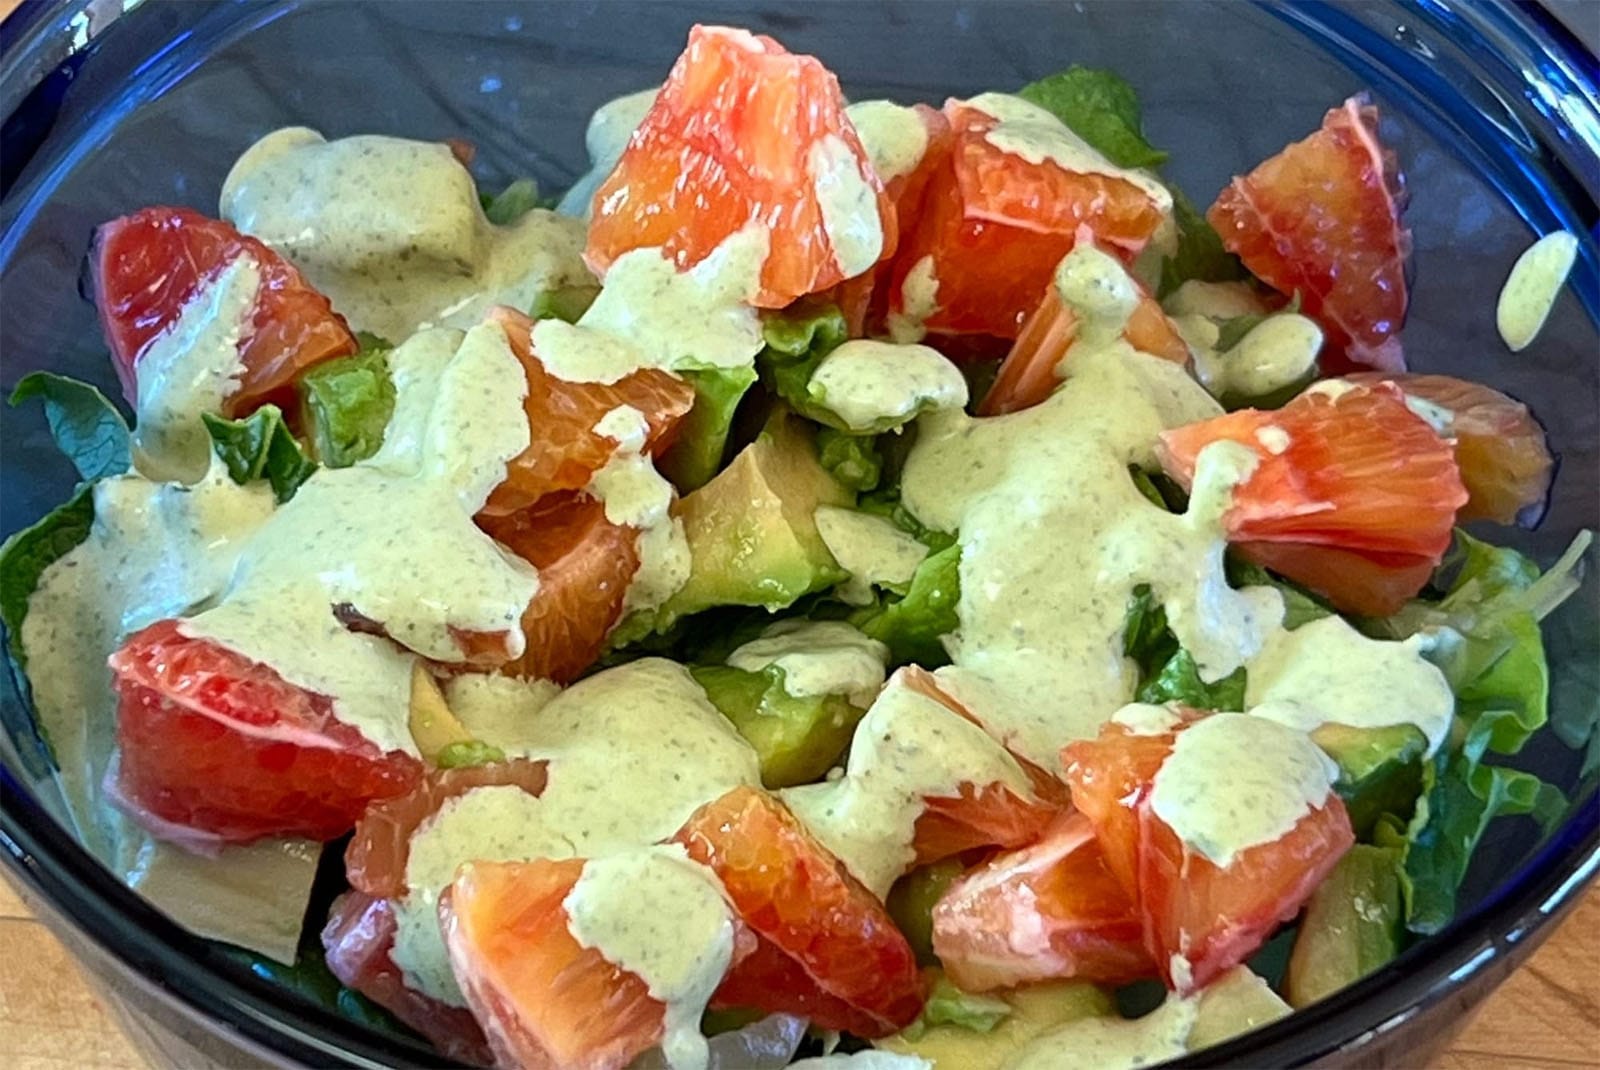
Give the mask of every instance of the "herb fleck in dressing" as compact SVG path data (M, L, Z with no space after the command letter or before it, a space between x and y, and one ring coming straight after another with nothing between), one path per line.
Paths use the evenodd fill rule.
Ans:
M672 485L658 473L651 457L644 453L648 424L639 410L624 405L610 411L596 425L593 430L618 442L616 453L592 477L587 491L604 503L607 521L639 532L636 547L640 562L625 593L624 614L658 608L687 582L692 559L682 521L669 512L675 494Z
M1216 713L1202 719L1177 734L1173 750L1153 779L1151 809L1191 848L1221 867L1227 867L1240 852L1257 845L1272 842L1289 832L1311 809L1325 805L1338 769L1304 732L1245 713Z
M787 620L770 625L760 637L737 648L727 658L728 666L755 673L774 665L784 671L784 691L797 698L842 694L856 706L867 708L884 683L889 648L842 621Z
M1499 296L1496 312L1497 328L1506 346L1514 352L1522 351L1537 337L1562 289L1576 257L1578 245L1577 236L1561 230L1542 237L1521 254L1511 270Z
M899 426L922 411L963 407L968 399L967 384L959 369L941 354L928 346L896 344L859 338L842 343L823 358L806 385L812 399L838 416L851 431L878 432Z
M510 699L530 712L518 729L492 703L453 710L473 735L501 747L507 754L548 760L546 789L537 799L516 788L479 788L447 804L413 835L407 869L408 896L398 904L394 960L417 990L457 1006L464 1005L450 969L437 922L437 896L463 862L583 857L592 859L658 842L673 835L699 806L740 785L759 785L759 762L754 751L715 708L682 666L660 659L644 659L585 678L533 712L530 699Z
M290 258L354 327L399 342L426 325L470 327L494 304L527 310L540 293L595 284L580 258L586 233L581 222L536 208L509 226L495 226L485 217L471 176L444 144L370 135L328 141L315 131L298 127L278 130L261 139L238 159L223 185L221 216Z
M598 951L608 962L644 980L651 997L665 1004L662 1050L672 1070L703 1070L710 1054L699 1025L706 1006L733 959L734 918L712 871L690 860L681 845L646 847L589 860L563 904L571 933L580 945Z
M893 675L855 730L844 775L838 779L787 789L779 793L794 813L863 885L882 898L896 879L912 866L915 822L925 808L925 797L955 797L963 783L981 786L1000 783L1024 798L1035 798L1031 782L1015 758L976 725L908 684L904 672Z
M818 532L828 550L840 567L850 573L850 578L835 589L838 596L848 604L865 605L872 601L872 587L876 585L902 589L911 582L917 568L928 554L928 547L910 536L882 517L843 507L824 505L817 508L813 516Z
M154 479L194 482L206 474L211 452L209 434L202 420L202 413L221 413L225 400L235 391L244 368L237 349L249 328L260 283L259 265L253 257L242 253L211 280L204 281L185 305L175 323L149 343L138 360L135 444L137 468Z
M886 326L892 340L901 343L912 343L920 341L926 333L924 324L938 309L938 283L933 256L929 254L917 259L900 284L899 308L890 312Z

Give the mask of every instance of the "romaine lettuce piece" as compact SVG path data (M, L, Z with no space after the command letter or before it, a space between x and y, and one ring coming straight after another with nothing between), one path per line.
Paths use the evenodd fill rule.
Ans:
M95 510L92 484L83 482L69 500L32 525L14 533L0 547L0 619L6 628L9 656L17 669L19 682L25 679L26 659L21 640L23 622L27 615L30 601L42 575L49 566L73 550L87 538L94 522Z
M363 336L361 352L324 363L308 371L300 380L301 424L310 440L315 457L322 464L333 468L346 467L377 453L394 409L395 391L388 367L389 346L370 336Z
M819 431L817 440L820 460L824 468L830 472L838 482L855 491L868 492L877 487L881 477L883 462L874 437L850 434L825 426Z
M711 368L684 371L683 376L695 389L695 400L690 411L680 424L676 441L659 461L658 468L684 495L706 484L721 468L736 410L757 377L753 367Z
M955 631L959 623L957 611L960 595L960 546L953 543L930 555L919 565L904 598L883 595L878 605L865 607L849 618L865 634L886 644L890 648L892 664L899 665L914 662L927 667L945 664L949 659L941 638Z
M1227 251L1219 235L1189 198L1179 188L1168 186L1173 195L1174 217L1178 233L1176 253L1162 261L1158 296L1164 298L1188 280L1224 282L1250 278L1249 273L1240 259Z

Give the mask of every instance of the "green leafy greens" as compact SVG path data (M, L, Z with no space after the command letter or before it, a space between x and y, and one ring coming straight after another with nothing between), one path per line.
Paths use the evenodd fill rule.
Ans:
M394 409L395 392L388 366L389 347L379 339L364 335L361 352L317 365L301 378L299 389L301 404L301 426L306 430L315 456L322 464L334 468L347 467L378 452Z
M289 431L278 408L269 404L261 407L246 419L230 420L207 412L202 416L212 439L213 450L226 466L232 479L241 485L260 478L267 478L279 503L289 500L300 486L316 469L316 464L306 457L299 443Z
M1249 273L1237 256L1228 252L1220 236L1189 198L1175 187L1170 187L1173 197L1174 220L1178 231L1177 252L1162 262L1159 295L1164 298L1186 281L1226 282L1250 278Z
M660 461L661 472L684 494L701 487L721 470L734 417L740 402L756 380L756 372L750 367L691 369L681 373L695 390L695 400L691 409L680 425L677 439Z
M957 608L960 595L960 546L953 543L945 548L929 555L918 567L903 599L886 593L878 605L865 607L852 616L851 621L867 635L887 644L895 664L913 662L930 667L947 663L949 659L941 638L955 631L958 625Z
M47 421L56 444L73 463L81 479L91 482L97 479L126 472L131 466L131 436L126 422L118 411L98 389L86 383L48 372L34 372L24 377L12 393L9 403L14 406L37 397L43 401Z
M0 548L0 618L7 630L9 655L19 670L27 667L21 640L21 631L31 598L47 568L87 539L94 520L93 484L85 483L79 486L73 497L32 525L11 535Z
M1157 167L1167 159L1168 154L1151 146L1143 135L1141 109L1136 92L1130 84L1111 71L1076 66L1034 82L1019 90L1017 95L1051 112L1087 143L1119 167L1136 168Z

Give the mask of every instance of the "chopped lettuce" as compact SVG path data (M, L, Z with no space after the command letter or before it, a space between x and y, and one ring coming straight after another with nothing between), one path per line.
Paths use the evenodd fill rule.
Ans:
M950 1025L980 1033L989 1033L1013 1011L1011 1004L999 997L966 992L957 987L941 974L932 986L920 1017L901 1035L913 1040L926 1028L941 1025Z
M9 403L14 406L37 397L43 401L47 423L57 445L74 464L82 480L91 482L97 479L126 472L131 467L131 436L126 421L108 399L92 385L48 372L34 372L24 377L12 393Z
M488 221L497 225L508 225L515 222L536 207L548 207L547 202L540 197L537 184L532 178L522 178L513 181L498 195L479 194Z
M21 628L28 611L29 602L45 570L88 538L94 519L93 484L83 482L69 500L32 525L14 533L0 547L0 619L6 627L9 655L17 668L20 685L26 660L21 641Z
M704 485L721 469L731 428L740 402L756 379L756 372L750 367L690 369L682 375L695 388L695 400L691 409L680 425L677 439L659 462L660 470L684 495Z
M1198 709L1229 711L1242 711L1246 682L1246 671L1242 666L1219 680L1208 683L1201 678L1196 664L1187 650L1178 648L1154 676L1142 684L1137 693L1138 702L1157 704L1175 702Z
M1138 168L1157 167L1167 159L1168 154L1151 146L1143 135L1141 110L1136 90L1123 79L1110 71L1076 66L1029 84L1018 91L1017 95L1051 112L1086 142L1119 167Z
M720 665L694 668L690 671L712 702L755 749L759 757L763 785L772 789L810 782L820 779L842 754L863 711L838 695L796 697L788 694L784 670L774 664L757 673Z
M442 769L449 769L478 766L505 761L507 756L499 747L475 739L470 740L459 740L446 745L437 755L435 764Z
M1457 732L1424 771L1424 790L1409 825L1389 816L1378 827L1379 842L1405 849L1404 886L1408 928L1419 933L1437 932L1454 916L1457 896L1472 855L1488 824L1499 815L1529 814L1548 830L1564 811L1565 799L1559 791L1530 773L1486 763L1488 754L1515 754L1547 719L1549 675L1538 622L1576 589L1580 562L1589 543L1588 533L1581 534L1557 564L1541 575L1535 563L1513 550L1491 546L1458 531L1455 547L1439 575L1450 577L1440 601L1414 601L1395 616L1372 626L1396 638L1424 631L1434 637L1432 656L1457 695Z
M825 426L819 432L817 440L820 462L840 484L859 492L867 492L876 488L881 478L883 462L874 437L849 434Z
M213 451L226 466L232 479L241 485L263 477L269 481L278 502L288 501L317 467L303 452L299 443L289 431L278 408L268 403L245 419L231 420L209 413L203 414L203 419L212 439Z
M1178 231L1177 251L1162 262L1159 291L1159 296L1164 298L1183 283L1192 279L1213 282L1233 281L1250 277L1242 262L1225 248L1220 236L1194 204L1177 187L1170 187L1173 196L1174 218Z
M1307 623L1333 614L1334 610L1318 596L1290 581L1274 575L1261 566L1230 553L1225 560L1226 575L1231 585L1237 588L1252 586L1269 586L1277 589L1283 598L1285 607L1284 627L1292 631Z
M1139 664L1142 678L1155 676L1178 651L1177 641L1168 625L1163 604L1155 598L1149 585L1141 584L1136 587L1130 595L1124 628L1124 655Z
M798 307L768 316L763 325L764 347L755 359L763 380L771 391L802 416L838 430L847 430L832 412L817 402L808 389L813 374L825 356L848 339L848 328L842 313L832 304L816 305L802 302Z
M917 569L904 598L885 593L877 605L865 607L851 617L851 622L870 637L885 643L889 647L893 663L898 665L913 662L929 667L947 663L949 659L941 639L958 628L957 608L960 595L960 546L953 543L924 559Z
M388 368L388 348L379 340L365 336L359 353L323 363L307 372L300 381L301 425L307 434L317 461L331 468L347 467L374 454L380 447L395 404L395 392Z

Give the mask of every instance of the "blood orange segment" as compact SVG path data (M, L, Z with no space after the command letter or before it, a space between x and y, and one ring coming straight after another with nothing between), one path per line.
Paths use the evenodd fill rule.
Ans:
M482 512L487 516L501 516L531 506L550 493L581 490L616 451L617 441L596 431L594 426L611 410L628 405L641 413L647 422L646 448L657 455L671 445L673 432L694 403L694 387L666 371L652 368L637 370L612 384L570 382L548 372L532 348L533 320L512 309L497 306L489 315L504 328L512 349L525 370L528 390L523 403L530 429L530 445L507 465L506 480L493 491Z
M907 282L914 272L931 273L937 284L933 299L936 309L922 320L929 331L957 334L980 333L1015 339L1026 317L1037 307L1056 265L1083 235L1133 254L1144 246L1162 223L1162 211L1139 186L1117 177L1071 171L1047 157L1036 160L1006 151L989 138L1000 121L968 104L951 100L944 109L953 131L949 150L937 159L930 152L928 186L914 223L908 222L890 279L889 310L904 316L909 310Z
M476 766L430 770L406 794L374 802L356 824L355 832L345 851L346 876L353 889L370 896L394 899L407 895L406 870L413 833L449 801L480 787L515 786L536 797L543 792L546 781L546 762L523 759L515 759Z
M1088 818L1080 812L1060 816L1038 844L999 855L959 879L938 902L932 913L934 951L951 979L966 991L983 991L1048 979L1075 978L1114 985L1153 975L1157 969L1142 945L1143 926L1132 899L1110 869Z
M328 968L343 985L369 998L425 1037L446 1057L478 1066L489 1063L491 1056L481 1028L468 1010L448 1006L405 985L403 973L391 957L397 926L393 902L352 890L335 899L321 936Z
M1399 611L1428 581L1440 562L1437 555L1345 550L1324 544L1285 542L1236 542L1233 547L1244 558L1294 580L1346 612L1372 617L1387 617Z
M266 401L280 400L302 371L325 360L355 352L359 343L325 297L310 287L292 264L256 239L243 235L226 222L209 218L187 208L150 207L98 227L91 259L96 306L126 397L137 402L136 366L153 339L174 326L186 304L240 255L255 260L260 280L253 313L238 343L242 371L237 388L223 403L226 416L244 415Z
M1303 311L1321 324L1328 338L1323 357L1341 353L1347 360L1396 372L1405 366L1398 337L1407 309L1405 265L1412 241L1402 222L1403 178L1392 153L1382 147L1377 135L1378 112L1367 98L1359 96L1328 112L1319 131L1289 146L1225 188L1206 215L1230 251L1238 255L1250 271L1284 295L1299 293Z
M131 636L110 660L118 697L119 766L114 791L132 814L157 835L199 847L248 842L267 836L298 836L327 841L350 831L369 802L410 791L422 774L421 762L400 751L382 752L354 728L336 719L331 700L288 683L274 670L212 642L183 635L176 620L156 623Z
M502 517L479 516L484 531L539 570L539 588L521 619L526 645L521 657L498 668L502 673L569 683L591 666L603 651L607 634L621 616L627 589L639 566L636 530L608 522L603 503L586 495L565 493L547 496L536 505Z
M1241 851L1225 869L1186 847L1170 827L1157 817L1148 799L1140 805L1139 897L1145 925L1145 943L1168 985L1183 994L1200 989L1253 954L1280 924L1290 921L1354 842L1354 834L1342 800L1332 793L1325 804L1306 813L1283 838Z
M713 1006L742 1007L804 1015L818 1028L845 1030L867 1039L887 1035L909 1024L922 1009L922 993L914 953L879 902L828 853L773 796L754 788L739 787L700 808L675 837L694 859L714 870L739 916L759 938L755 951L735 964L713 998Z
M1162 433L1158 451L1165 470L1187 488L1201 449L1223 439L1249 447L1257 455L1257 467L1234 491L1232 503L1224 518L1230 540L1247 552L1257 543L1283 543L1304 548L1300 553L1278 555L1270 566L1319 590L1339 607L1361 612L1395 608L1422 585L1405 589L1424 559L1435 566L1449 544L1457 510L1468 500L1451 445L1409 407L1399 387L1379 382L1369 386L1311 389L1278 411L1243 410ZM1316 563L1316 546L1365 557L1372 568L1344 583L1339 569ZM1392 572L1384 584L1374 584L1372 570Z
M1444 433L1454 440L1456 458L1469 498L1458 514L1459 520L1484 520L1532 527L1542 515L1555 468L1543 428L1524 404L1488 386L1444 375L1361 373L1347 377L1348 381L1366 385L1385 380L1393 381L1409 396L1439 407L1449 419Z
M698 263L729 237L752 222L768 227L771 239L754 304L773 309L859 274L895 247L894 211L847 117L837 80L813 57L791 54L770 38L728 28L696 26L653 106L632 137L615 170L597 192L585 256L591 268L601 275L623 252L661 246L681 270ZM877 226L883 238L865 263L856 263L863 250L835 240L848 231ZM828 219L838 196L856 186L866 190L868 205L850 205L851 221Z
M1172 750L1178 734L1206 715L1180 709L1180 721L1170 733L1138 734L1112 722L1094 739L1073 742L1062 751L1075 801L1092 826L1110 871L1135 900L1146 950L1169 986L1187 995L1253 954L1277 926L1293 916L1355 840L1349 818L1339 797L1331 792L1321 805L1311 808L1283 837L1240 850L1225 867L1190 849L1152 809L1153 781Z
M440 897L440 920L453 971L471 1010L483 1028L498 1065L533 1070L619 1070L660 1040L664 1030L665 1005L651 997L643 979L607 961L598 950L583 947L571 933L564 901L583 872L583 859L510 863L467 863Z
M1061 299L1056 287L1047 283L1041 301L1022 326L989 391L978 407L978 415L999 415L1030 407L1046 399L1062 381L1063 361L1077 337L1076 315ZM1184 365L1191 359L1188 347L1157 301L1140 286L1140 299L1124 330L1124 339L1137 350Z

